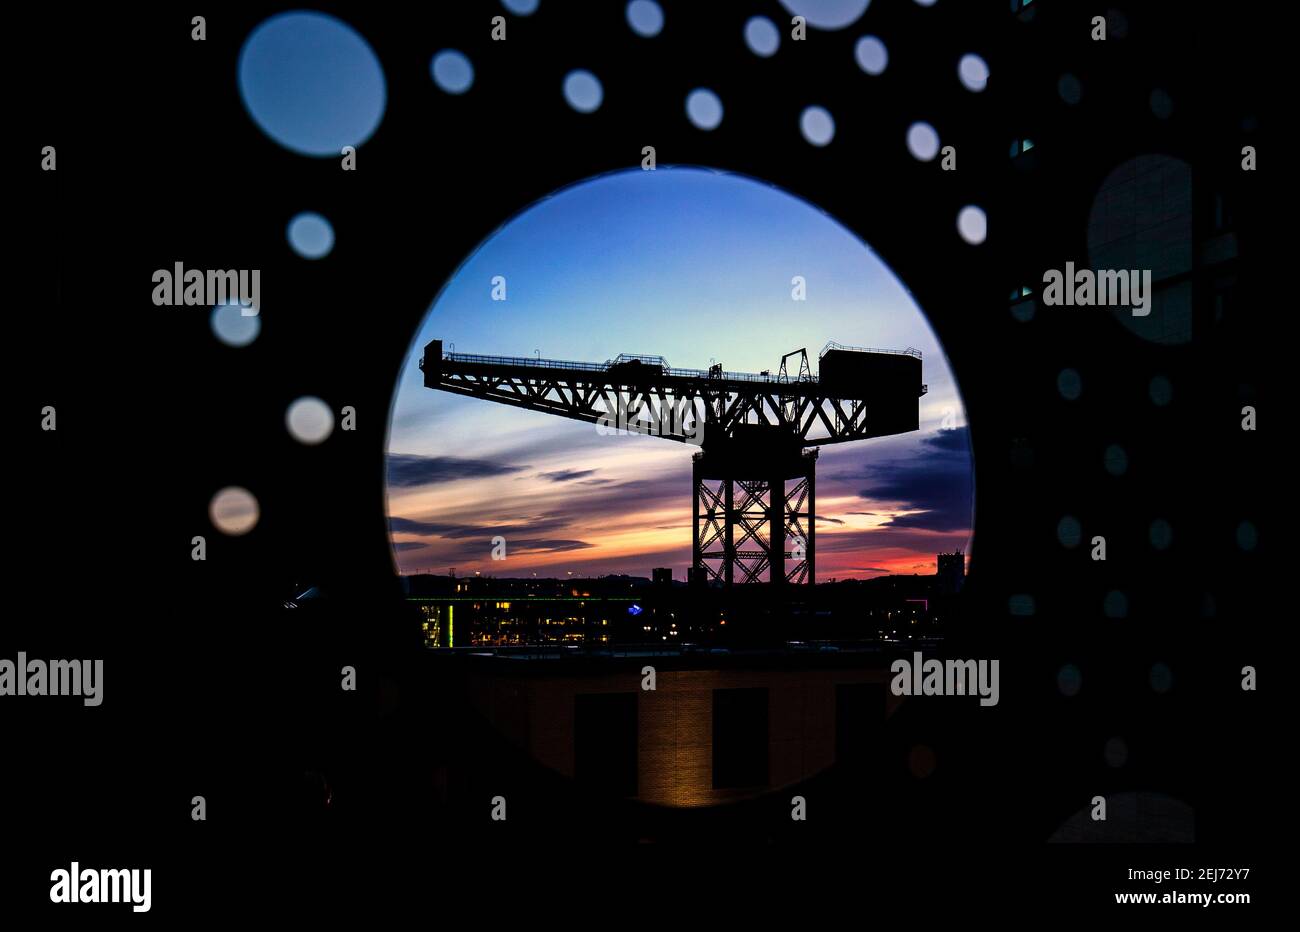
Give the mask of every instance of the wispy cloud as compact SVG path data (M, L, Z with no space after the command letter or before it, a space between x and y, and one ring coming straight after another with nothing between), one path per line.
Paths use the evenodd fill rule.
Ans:
M516 552L563 552L590 548L595 546L589 542L578 540L548 539L526 539L509 542L510 549Z
M387 458L389 486L399 488L409 488L464 479L484 479L519 472L529 467L497 461L440 456L425 456L414 454L390 453Z
M596 469L587 469L583 470L562 470L538 473L541 478L554 482L566 482L584 478L596 474Z
M563 518L553 518L517 519L517 523L505 522L497 524L463 524L422 521L392 516L390 526L393 532L452 539L489 538L496 536L510 537L516 534L555 530L569 526L570 521Z

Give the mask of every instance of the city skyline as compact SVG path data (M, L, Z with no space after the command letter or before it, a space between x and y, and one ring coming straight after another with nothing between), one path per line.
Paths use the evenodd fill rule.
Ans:
M609 578L626 578L652 582L656 571L673 567L648 566L645 572L614 572L598 574L580 574L557 565L548 567L545 573L534 570L517 575L511 570L491 571L472 569L461 573L461 568L454 565L440 566L432 565L426 566L412 565L400 574L404 576L428 576L446 578L467 578L471 576L487 579L547 582L578 580L588 581ZM939 567L940 558L956 554L962 557L963 572L968 572L969 555L959 550L952 554L936 553L928 567L933 573L921 572L928 564L917 564L912 573L901 573L887 575L939 576L943 571ZM685 585L688 581L685 573L673 570L672 583ZM831 583L855 579L857 577L830 577L819 579L819 583Z

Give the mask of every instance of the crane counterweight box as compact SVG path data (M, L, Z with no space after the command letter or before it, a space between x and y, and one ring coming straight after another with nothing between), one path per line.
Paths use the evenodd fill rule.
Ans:
M872 427L883 433L903 432L917 429L919 425L919 406L917 400L924 392L922 380L922 361L918 351L878 351L831 347L823 351L818 362L818 380L825 391L842 397L868 400L867 418Z

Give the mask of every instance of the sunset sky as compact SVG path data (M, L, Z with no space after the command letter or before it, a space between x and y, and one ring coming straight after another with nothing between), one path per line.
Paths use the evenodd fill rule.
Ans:
M823 447L817 469L817 580L935 571L935 553L969 547L973 505L972 465L961 399L937 340L906 289L868 247L829 216L798 198L748 178L700 169L663 168L610 174L557 192L508 221L470 256L438 296L408 352L392 408L388 442L388 506L397 565L402 573L456 570L506 576L625 573L648 577L652 567L667 566L682 580L691 557L691 456L699 448L643 435L602 436L593 425L425 389L418 365L426 341L439 337L461 352L602 362L623 352L662 355L675 367L702 369L717 361L730 371L777 370L781 354L806 346L813 364L825 342L922 351L928 394L921 399L921 429L911 434ZM791 300L791 279L800 274L807 282L807 301ZM506 278L507 301L491 300L491 280L498 274ZM491 539L499 534L507 541L507 560L491 560Z

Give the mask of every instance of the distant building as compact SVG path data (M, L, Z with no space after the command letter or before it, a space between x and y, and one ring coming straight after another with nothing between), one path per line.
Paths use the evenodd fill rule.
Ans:
M939 590L944 593L955 593L960 592L964 583L965 569L965 559L964 554L960 549L950 553L938 553L937 558L937 579Z
M652 580L654 585L659 586L671 586L672 582L672 568L654 568L652 571Z

